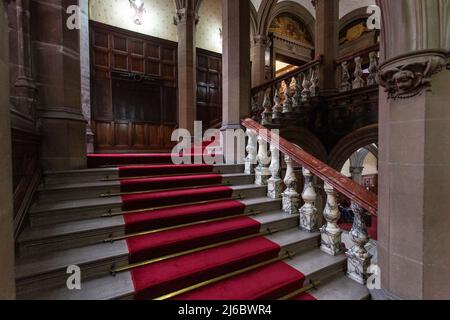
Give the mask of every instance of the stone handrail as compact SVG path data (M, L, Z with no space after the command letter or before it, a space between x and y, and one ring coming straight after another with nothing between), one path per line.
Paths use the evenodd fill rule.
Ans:
M250 174L255 173L255 184L268 186L268 196L273 199L282 198L283 211L289 214L300 214L300 226L304 231L321 233L321 251L331 255L338 255L343 253L342 242L342 231L338 225L341 214L338 207L337 194L339 192L351 199L354 216L353 226L350 235L355 245L346 252L348 259L348 276L354 280L364 284L367 280L371 257L365 247L370 240L363 216L365 210L375 216L377 215L377 196L293 144L251 119L244 119L241 124L247 129L248 142L246 150L248 154L245 160L245 173ZM313 181L313 175L324 181L324 189L327 195L327 200L323 215L326 222L321 228L319 212L315 206L317 195ZM297 191L298 182L294 169L294 163L301 165L304 178L304 188L301 196ZM280 151L284 156L286 167L286 174L282 181L281 170ZM304 205L299 209L300 198L302 198ZM283 192L283 181L285 188Z

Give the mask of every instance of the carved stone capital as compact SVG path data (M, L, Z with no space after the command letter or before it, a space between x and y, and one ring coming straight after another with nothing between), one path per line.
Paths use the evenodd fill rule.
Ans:
M268 38L264 35L255 35L252 39L252 45L255 46L259 46L266 47L268 43Z
M385 88L389 99L405 99L410 98L431 90L431 80L432 76L442 71L447 65L447 57L448 53L444 51L434 51L428 50L404 55L398 57L387 61L381 65L378 77L379 84Z
M195 23L196 25L199 21L199 17L195 11L196 10L187 9L183 8L177 10L175 15L174 18L174 24L177 26L184 24L185 24L191 21Z

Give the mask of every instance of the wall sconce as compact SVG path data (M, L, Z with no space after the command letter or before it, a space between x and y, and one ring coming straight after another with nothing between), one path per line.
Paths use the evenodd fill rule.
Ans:
M143 16L146 11L146 10L144 7L145 3L140 0L129 0L130 6L134 11L134 17L133 19L135 24L140 25L142 25L144 21L144 17Z

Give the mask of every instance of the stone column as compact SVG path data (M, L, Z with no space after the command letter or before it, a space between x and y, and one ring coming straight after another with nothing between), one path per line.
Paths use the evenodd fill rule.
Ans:
M251 67L252 71L251 83L252 87L255 87L262 84L266 81L265 76L265 57L267 45L267 36L263 35L257 35L252 38L251 44L251 59L252 63Z
M448 103L450 99L450 73L448 63L450 44L450 1L406 0L399 1L379 0L382 13L382 63L380 71L380 82L385 87L380 89L379 124L380 145L379 172L380 184L378 225L379 229L378 259L381 270L383 288L389 295L403 299L450 299L450 253L448 249L450 241L449 189L450 183L450 109Z
M359 184L361 184L362 180L362 175L364 168L365 167L350 167L349 172L350 170L351 177L353 181Z
M177 26L178 38L178 120L180 128L187 129L193 134L194 130L194 122L197 118L196 111L196 93L197 89L196 76L196 28L197 18L196 5L200 0L184 0L186 1L175 0L177 10L174 21Z
M86 121L82 113L81 102L79 37L80 33L78 29L70 30L67 25L67 21L70 15L66 13L67 7L71 5L79 5L77 0L56 0L50 2L32 1L31 5L32 25L32 44L35 66L38 95L37 99L40 128L42 134L41 159L44 169L51 170L61 170L86 168Z
M223 0L223 126L223 130L236 128L240 128L240 120L250 114L250 76L251 72L250 63L250 17L249 1L231 0Z
M336 69L335 62L338 54L339 22L339 0L314 0L313 3L315 5L316 13L316 22L315 43L316 57L323 55L324 59L319 71L320 87L320 91L324 94L336 91L336 84L335 73Z
M81 27L80 32L80 58L81 80L81 95L82 113L87 123L86 132L86 143L87 153L94 153L94 134L92 131L91 115L90 74L90 51L89 28L89 0L79 0L80 11L80 23Z
M2 259L0 266L0 299L15 299L14 252L13 225L12 167L11 148L11 137L9 101L9 48L8 25L7 16L5 11L6 1L0 1L0 138L0 149L1 151L0 162L0 256Z

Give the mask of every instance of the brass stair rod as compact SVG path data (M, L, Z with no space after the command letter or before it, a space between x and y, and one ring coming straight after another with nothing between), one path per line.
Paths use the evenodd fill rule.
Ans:
M125 272L134 269L152 264L174 258L207 250L243 241L276 233L279 230L269 228L264 232L255 234L243 237L222 242L202 247L189 250L182 252L169 255L134 264L131 264L127 266L119 268L113 268L110 273L114 276L119 273Z
M257 264L231 273L214 278L197 284L177 291L154 299L152 300L159 300L159 301L171 299L182 294L184 294L206 286L220 282L228 279L257 269L266 266L286 259L292 257L292 255L286 252L285 254L274 259Z
M143 209L133 210L128 211L112 212L112 211L102 214L101 217L105 217L105 218L109 217L122 216L124 215L137 213L148 212L154 211L162 209L166 209L182 207L188 205L210 204L223 201L242 200L245 198L240 195L237 195L237 196L212 200L208 200L192 202L181 203L179 204L162 206Z
M253 210L247 213L229 216L200 221L179 225L147 231L138 233L128 234L123 236L113 237L108 238L103 241L105 243L110 243L131 238L141 236L153 234L168 231L184 228L192 226L200 225L208 223L217 222L223 221L235 218L243 217L247 217L257 215L263 213L260 211L253 211Z
M320 281L311 281L311 282L309 285L302 288L278 299L276 300L283 300L285 301L290 300L296 296L309 291L313 289L317 289L320 284L321 284Z

